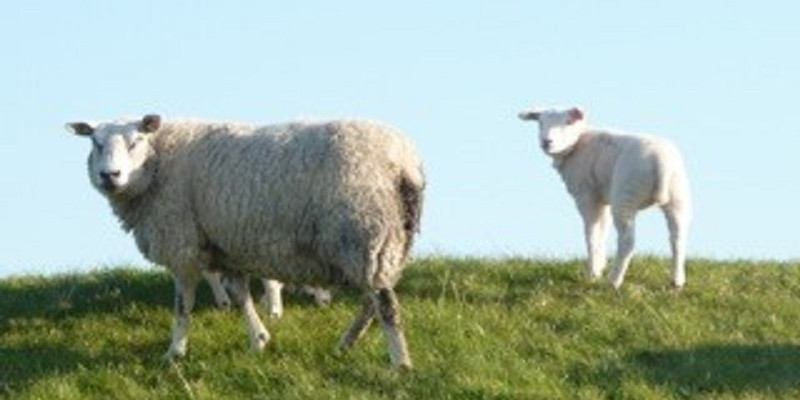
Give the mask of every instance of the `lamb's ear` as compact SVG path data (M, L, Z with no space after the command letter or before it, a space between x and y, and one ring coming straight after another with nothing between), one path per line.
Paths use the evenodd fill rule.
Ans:
M538 121L539 118L541 114L539 111L523 111L518 114L518 117L522 120L534 120Z
M577 107L573 107L567 111L568 116L567 120L567 124L571 124L573 123L584 119L584 113L581 109Z
M141 122L139 127L139 131L143 133L151 133L156 131L160 128L161 122L161 116L156 114L149 114L144 116Z
M65 124L65 129L69 132L76 135L83 136L90 136L94 133L95 129L93 126L88 123L84 122L73 122Z

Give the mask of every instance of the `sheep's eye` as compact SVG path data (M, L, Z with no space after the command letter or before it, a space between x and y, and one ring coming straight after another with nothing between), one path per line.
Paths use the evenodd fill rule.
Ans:
M93 137L92 141L94 150L97 152L102 152L103 147L102 144L95 139Z
M130 142L128 146L128 150L131 151L135 149L142 141L142 139L141 137L137 137Z

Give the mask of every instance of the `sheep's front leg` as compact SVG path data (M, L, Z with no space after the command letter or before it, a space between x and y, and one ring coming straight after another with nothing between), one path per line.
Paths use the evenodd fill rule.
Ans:
M629 266L633 253L635 242L635 211L631 212L626 210L616 210L613 211L613 217L618 236L617 252L614 269L611 275L611 284L616 290L622 285L625 274Z
M584 231L588 257L587 262L586 273L590 280L594 281L601 277L606 265L606 245L607 229L609 217L608 212L609 207L593 199L586 198L576 201L584 223Z
M673 285L677 288L681 288L685 285L686 279L685 264L688 229L690 217L687 209L676 205L668 205L663 208L670 234L670 242L672 255L673 273Z
M264 326L257 313L254 304L249 288L249 278L243 274L235 273L226 273L222 279L231 294L235 303L242 308L250 339L251 347L254 351L259 351L263 349L270 340L270 335Z
M175 302L174 306L175 320L172 332L172 340L169 348L167 352L164 356L165 359L171 359L184 356L187 350L188 334L190 326L190 315L195 303L195 294L197 285L199 281L198 275L193 273L184 271L183 273L174 273L175 291Z

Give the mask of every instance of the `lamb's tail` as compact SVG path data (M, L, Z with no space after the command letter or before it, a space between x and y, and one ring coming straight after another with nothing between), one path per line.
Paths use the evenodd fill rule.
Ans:
M414 235L420 231L420 222L422 213L425 183L425 179L420 169L411 174L405 174L401 175L398 185L398 192L402 208L403 227L406 237L404 251L404 259L408 256L414 240Z
M671 188L672 174L673 172L663 161L659 160L656 163L656 187L653 196L653 200L656 205L666 205L671 199L671 194L670 192Z

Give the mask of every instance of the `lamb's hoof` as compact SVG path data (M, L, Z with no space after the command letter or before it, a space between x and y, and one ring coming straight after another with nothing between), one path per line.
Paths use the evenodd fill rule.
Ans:
M165 361L174 361L178 359L184 358L186 355L186 347L178 348L171 346L167 351L161 358Z

